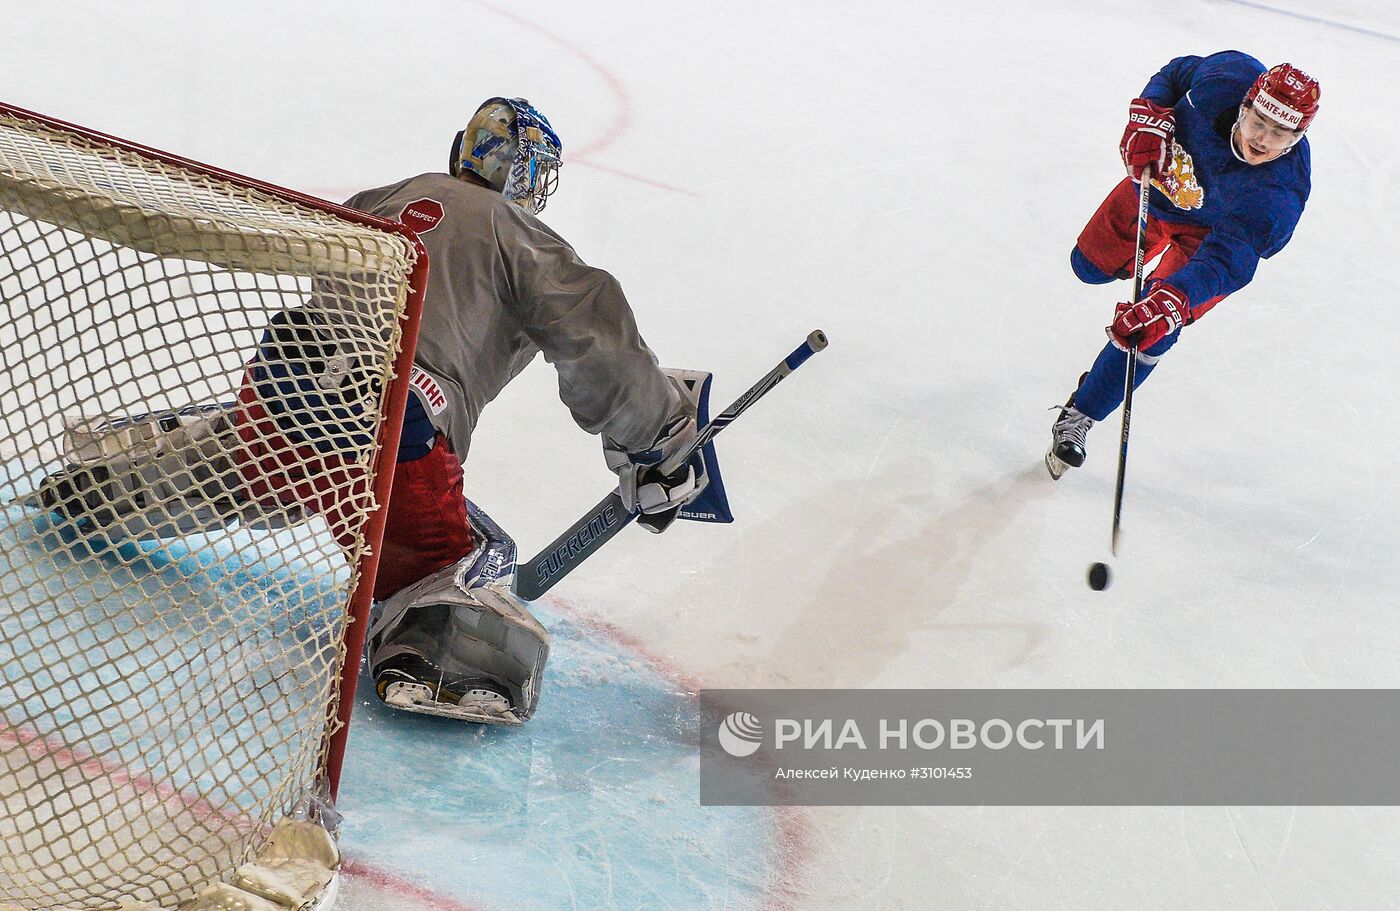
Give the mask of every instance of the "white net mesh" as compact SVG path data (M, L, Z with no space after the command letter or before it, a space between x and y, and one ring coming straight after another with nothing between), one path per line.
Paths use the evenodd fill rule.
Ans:
M0 904L29 909L112 908L129 899L171 908L248 859L323 775L345 657L348 610L375 501L372 477L416 259L407 239L225 175L166 161L0 109Z

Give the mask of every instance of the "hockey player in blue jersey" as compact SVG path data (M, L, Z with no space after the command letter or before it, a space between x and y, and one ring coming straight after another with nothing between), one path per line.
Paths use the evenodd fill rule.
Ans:
M1145 282L1141 302L1117 304L1106 344L1054 423L1046 463L1054 479L1085 461L1085 437L1093 423L1107 418L1123 401L1128 352L1137 356L1135 387L1143 382L1186 327L1252 280L1260 259L1271 257L1288 244L1310 192L1310 150L1305 134L1320 105L1319 82L1287 62L1267 70L1256 58L1234 50L1203 57L1186 56L1173 59L1149 81L1140 98L1133 99L1119 151L1129 175L1114 188L1082 231L1069 259L1074 272L1083 283L1099 284L1133 277L1137 238L1138 177L1152 180L1146 256L1162 258Z

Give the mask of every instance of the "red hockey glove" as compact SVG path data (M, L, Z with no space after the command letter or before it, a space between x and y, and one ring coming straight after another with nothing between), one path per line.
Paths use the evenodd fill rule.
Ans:
M1180 327L1192 321L1188 303L1184 294L1170 285L1164 283L1158 285L1137 304L1122 302L1117 305L1113 322L1106 330L1115 346L1125 351L1135 346L1138 350L1146 350Z
M1130 104L1128 120L1120 145L1120 154L1130 176L1137 180L1146 168L1149 178L1159 177L1165 173L1170 157L1170 150L1175 129L1173 111L1142 98L1136 98Z

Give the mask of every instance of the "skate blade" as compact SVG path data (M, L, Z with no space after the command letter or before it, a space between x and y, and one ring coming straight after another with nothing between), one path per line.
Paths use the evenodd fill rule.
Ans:
M396 683L389 686L383 700L384 704L400 711L486 724L519 725L523 723L509 708L501 705L482 702L469 702L462 704L445 703L432 699L427 687Z
M1070 466L1056 456L1054 456L1053 448L1045 453L1045 463L1052 480L1057 481L1069 470Z

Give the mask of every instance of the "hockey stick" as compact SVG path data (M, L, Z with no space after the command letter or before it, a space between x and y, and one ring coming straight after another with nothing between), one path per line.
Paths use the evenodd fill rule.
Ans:
M1122 408L1122 422L1111 535L1111 552L1116 558L1120 542L1122 505L1131 418L1132 400L1135 383L1137 359L1137 346L1133 345L1128 349L1124 398ZM1141 300L1144 281L1143 277L1147 237L1147 228L1151 183L1148 173L1144 171L1140 183L1134 286L1132 299L1135 304Z
M616 488L536 556L518 566L512 589L517 596L528 601L534 601L590 556L635 518L636 514L627 512ZM802 344L726 409L703 427L683 458L689 459L735 419L811 356L827 346L827 338L821 330L813 330Z

